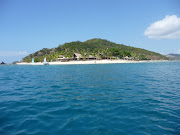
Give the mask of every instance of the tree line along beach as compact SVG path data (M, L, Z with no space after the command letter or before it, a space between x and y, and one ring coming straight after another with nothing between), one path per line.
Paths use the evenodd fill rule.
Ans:
M161 61L168 60L168 57L165 56L158 53L139 48L128 46L121 44L117 44L104 39L93 38L95 39L91 39L84 42L77 41L64 44L52 49L44 48L41 50L31 54L22 59L23 60L19 63L16 64L21 65L40 65L47 64L51 65L62 64L97 64L118 63L133 63L137 62L156 61Z

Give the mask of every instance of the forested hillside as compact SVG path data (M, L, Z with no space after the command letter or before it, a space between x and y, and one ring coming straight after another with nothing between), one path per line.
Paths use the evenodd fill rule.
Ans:
M21 61L26 62L30 62L32 58L34 58L36 63L37 62L43 61L43 60L46 56L47 61L53 61L59 57L59 55L62 55L67 58L72 59L73 59L74 52L75 53L80 53L83 58L87 58L90 54L91 55L97 58L104 59L122 59L126 57L130 58L134 60L165 60L168 58L164 56L158 53L157 53L143 49L127 46L122 44L118 44L111 42L107 40L101 39L92 39L84 42L77 41L75 42L66 43L62 45L60 45L56 48L52 48L52 49L45 48L41 50L27 56Z

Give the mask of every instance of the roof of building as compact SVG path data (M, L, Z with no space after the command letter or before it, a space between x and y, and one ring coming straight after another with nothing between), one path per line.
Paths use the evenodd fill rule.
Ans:
M59 57L65 57L63 55L59 55Z
M89 55L89 58L97 58L95 56L91 55Z
M81 57L81 54L77 53L74 53L75 56L79 58Z

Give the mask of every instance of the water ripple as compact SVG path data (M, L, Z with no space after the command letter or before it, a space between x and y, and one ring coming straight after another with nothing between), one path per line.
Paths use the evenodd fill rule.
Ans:
M180 76L179 72L180 62L164 62L162 63L150 63L128 64L90 65L76 65L54 66L1 66L0 69L0 115L0 134L5 135L15 135L28 134L26 135L63 134L69 135L76 134L80 135L89 134L103 135L136 134L143 134L147 135L154 134L180 134L180 90L179 86L180 82Z

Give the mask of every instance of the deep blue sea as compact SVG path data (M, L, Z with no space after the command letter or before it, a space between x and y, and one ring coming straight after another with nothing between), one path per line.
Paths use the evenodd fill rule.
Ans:
M125 135L129 134L138 135L155 135L168 134L176 135L180 134L180 62L156 62L152 63L140 63L118 64L81 65L67 65L45 66L28 66L8 65L0 66L0 135Z

